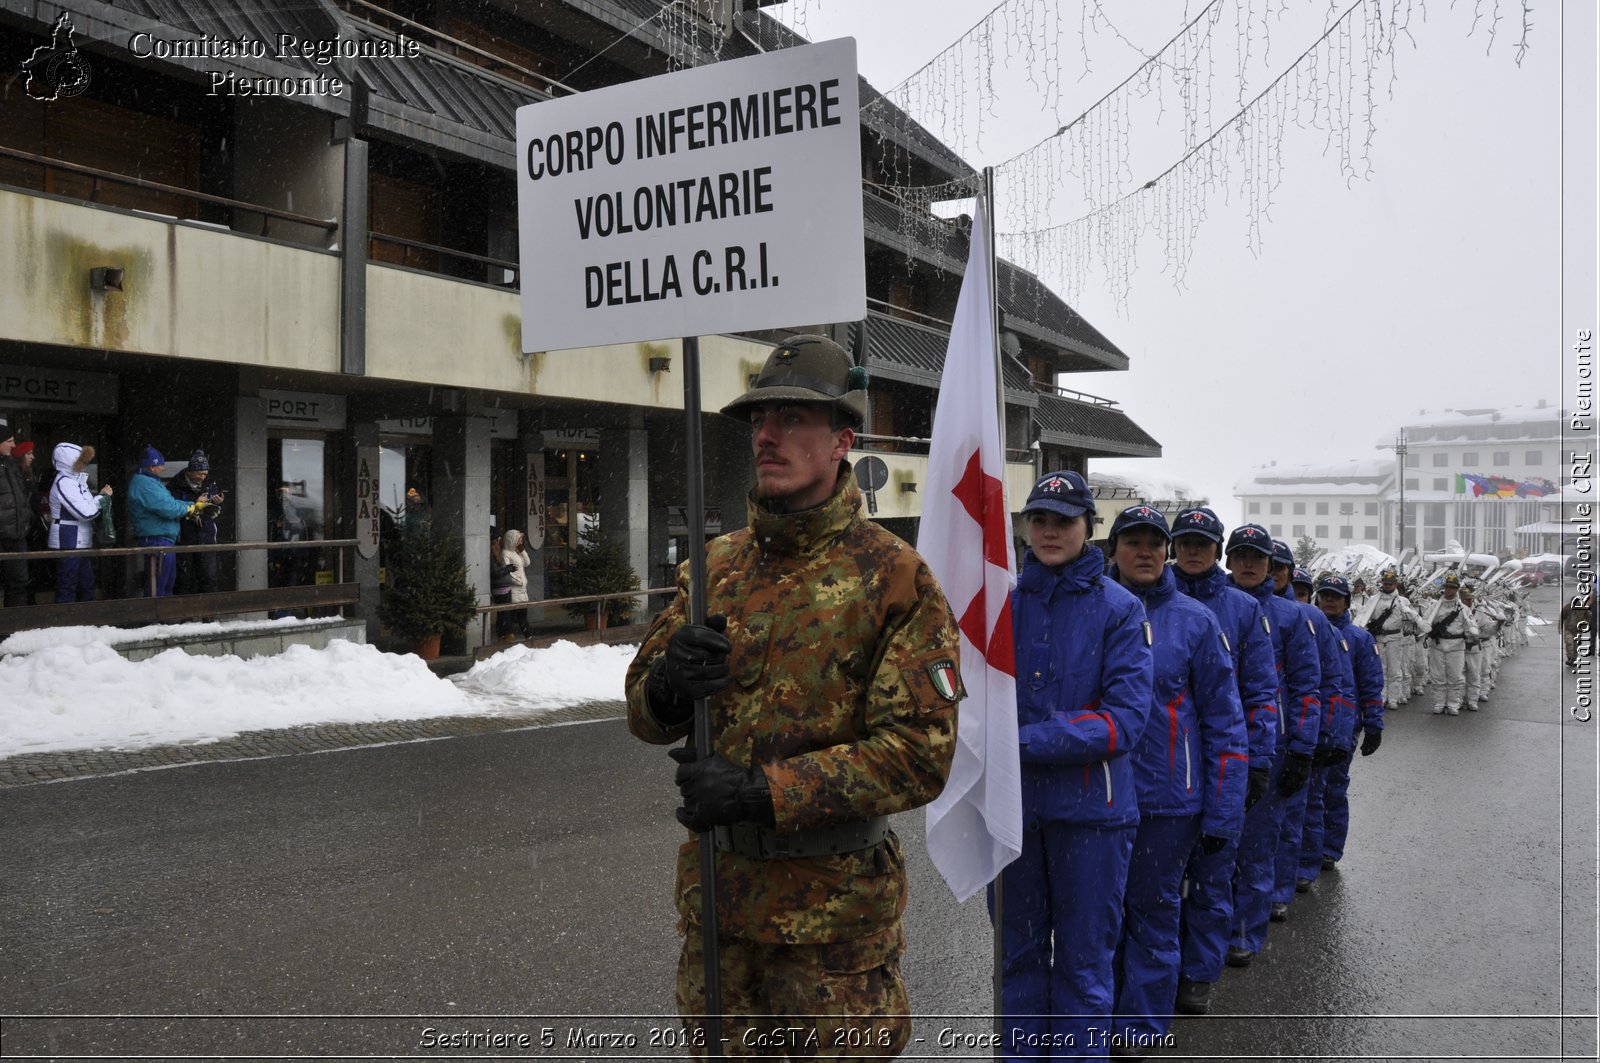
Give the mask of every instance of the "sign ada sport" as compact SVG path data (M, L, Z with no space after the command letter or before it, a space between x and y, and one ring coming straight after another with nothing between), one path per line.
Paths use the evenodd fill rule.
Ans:
M866 311L856 41L846 38L701 67L520 107L517 112L518 187L524 352L863 319Z

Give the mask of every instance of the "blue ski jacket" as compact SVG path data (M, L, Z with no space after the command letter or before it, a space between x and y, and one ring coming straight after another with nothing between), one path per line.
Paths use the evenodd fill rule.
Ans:
M1250 768L1268 769L1276 748L1279 725L1279 686L1270 625L1262 608L1251 596L1229 582L1228 573L1214 564L1208 572L1192 579L1175 569L1171 570L1180 591L1208 607L1216 618L1229 645L1238 683L1240 700L1245 714Z
M1346 611L1335 623L1348 644L1359 708L1359 729L1365 731L1380 731L1384 729L1384 704L1383 695L1384 677L1382 661L1373 636L1363 626L1353 623L1350 612Z
M1089 825L1126 826L1137 824L1139 813L1129 753L1143 733L1152 701L1151 633L1138 599L1107 576L1103 552L1090 544L1078 558L1058 567L1045 566L1029 551L1012 598L1023 812L1029 822L1062 821Z
M1264 611L1270 625L1279 686L1280 715L1277 750L1313 755L1316 749L1321 713L1320 693L1321 669L1316 633L1299 612L1298 603L1274 595L1272 580L1268 577L1252 591L1247 591Z
M1347 752L1351 748L1358 712L1355 682L1347 643L1321 610L1314 605L1298 602L1290 586L1279 594L1296 607L1315 632L1321 669L1320 695L1322 714L1317 743L1318 749L1333 748Z
M146 469L141 469L130 480L127 493L127 509L131 537L164 537L176 541L180 532L179 521L190 511L190 505L172 496L164 482Z
M1209 609L1179 592L1170 566L1157 582L1147 587L1127 586L1141 602L1153 634L1154 685L1150 721L1132 756L1141 816L1185 816L1200 813L1202 834L1237 839L1242 828L1249 761L1244 716L1228 641Z

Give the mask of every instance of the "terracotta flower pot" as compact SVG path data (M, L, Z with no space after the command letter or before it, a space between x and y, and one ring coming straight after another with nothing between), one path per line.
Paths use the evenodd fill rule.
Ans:
M414 652L423 660L430 661L439 657L441 650L441 644L442 634L435 633L418 639L415 644Z

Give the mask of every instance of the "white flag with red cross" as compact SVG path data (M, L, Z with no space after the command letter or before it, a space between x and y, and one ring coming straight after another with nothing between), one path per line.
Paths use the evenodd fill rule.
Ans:
M1010 599L1015 569L1010 520L1004 492L1004 452L999 420L999 375L985 205L980 196L972 227L969 260L959 295L941 382L932 435L926 493L917 547L931 567L957 617L961 633L961 673L968 697L960 704L958 741L949 780L941 796L927 807L928 854L960 902L981 890L1020 852L1022 829L1014 654Z

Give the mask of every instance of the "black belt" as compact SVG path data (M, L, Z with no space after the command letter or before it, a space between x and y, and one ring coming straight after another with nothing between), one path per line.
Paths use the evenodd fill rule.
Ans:
M887 836L890 826L886 816L871 819L795 832L780 833L764 825L748 823L714 827L713 834L715 848L722 852L733 852L748 858L765 860L803 858L857 851L875 846Z
M1466 637L1461 634L1441 634L1435 638L1439 640L1458 640L1463 639Z

